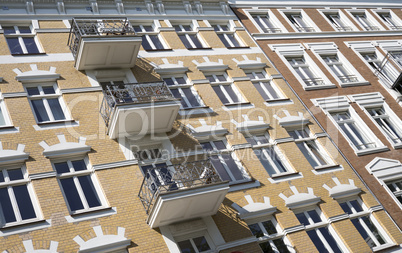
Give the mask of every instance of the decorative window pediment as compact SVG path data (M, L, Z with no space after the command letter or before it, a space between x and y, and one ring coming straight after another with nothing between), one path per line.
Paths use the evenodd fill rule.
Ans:
M82 137L79 138L79 142L68 142L66 139L64 135L58 135L57 138L59 139L60 143L52 145L48 145L45 141L40 142L39 145L44 149L43 154L48 158L59 158L78 155L84 155L90 151L91 147L87 145L85 145L86 139Z
M334 199L338 199L345 198L357 195L361 192L361 188L355 186L354 181L351 179L348 180L348 184L346 183L342 184L337 177L333 177L332 179L335 184L335 186L331 187L326 184L322 185L327 190L328 190L330 196Z
M58 79L60 78L60 74L55 73L56 69L55 67L50 67L49 71L43 70L39 70L36 64L31 64L30 67L31 67L31 71L29 71L23 72L17 68L12 70L17 74L16 79L16 80L24 83L33 82L49 82L53 81L54 82Z
M298 112L298 115L290 115L290 114L287 110L283 110L283 113L286 115L282 117L275 115L274 116L278 121L281 126L286 128L293 127L303 127L309 123L309 119L304 118L303 114L302 112Z
M240 132L244 134L244 133L253 134L265 133L270 126L269 123L265 123L263 120L263 117L258 117L259 121L254 120L250 120L247 115L242 115L244 119L244 121L239 123L233 119L232 120L231 122L236 125L236 129Z
M0 165L4 165L22 163L29 158L29 153L25 153L24 151L25 145L21 144L18 144L17 149L18 150L3 149L3 145L0 141Z
M252 60L248 59L247 55L243 55L241 56L245 59L241 61L240 61L234 58L233 57L233 61L237 63L237 67L241 68L242 69L261 69L267 66L266 63L262 62L261 63L261 58L257 57L256 56L256 60Z
M280 193L279 195L285 202L286 207L290 209L296 209L314 205L321 201L320 197L315 196L312 188L307 188L307 193L299 192L295 186L290 186L290 188L294 194L288 197L284 195L286 194Z
M196 65L197 65L197 69L201 71L207 71L222 72L227 70L228 69L228 65L224 64L222 59L218 59L218 62L214 62L210 61L208 57L203 57L203 58L205 61L201 63L195 60L191 61Z
M231 206L234 208L238 211L238 214L241 219L250 219L259 218L259 217L272 215L273 213L277 211L277 208L271 205L270 202L270 198L268 197L264 197L264 202L254 202L254 201L250 195L246 195L245 198L248 203L248 204L242 207L241 207L235 203Z
M394 179L392 178L397 178L401 176L402 174L402 164L400 161L396 160L378 157L375 157L370 163L366 165L366 169L377 178L386 181Z
M177 64L171 63L170 64L167 58L162 58L162 62L163 60L164 64L159 65L155 68L155 72L159 74L183 74L188 71L188 67L186 67L184 66L182 61L178 61Z
M189 124L190 125L186 125L191 129L191 133L193 137L199 140L205 140L214 139L222 137L226 134L228 133L228 129L227 129L223 127L221 122L217 121L215 125L208 125L204 119L200 119L201 126L195 128Z

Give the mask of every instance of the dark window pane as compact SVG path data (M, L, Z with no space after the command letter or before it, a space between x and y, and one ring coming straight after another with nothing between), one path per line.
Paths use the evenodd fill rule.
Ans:
M146 36L142 36L142 45L145 51L146 50L152 50L152 48L147 39Z
M322 234L331 248L335 253L342 253L342 251L340 250L338 245L335 240L329 232L328 229L328 227L321 227L323 228L319 228L319 230Z
M220 82L226 82L227 80L224 75L216 75L216 77L219 81Z
M224 142L222 141L214 141L214 143L217 149L219 150L223 150L227 149L227 148Z
M343 209L345 213L349 214L353 214L352 210L350 209L346 202L344 203L340 203L341 208Z
M252 145L256 145L257 143L254 139L253 137L245 137L248 143Z
M86 170L87 168L87 167L84 160L79 160L75 161L72 161L72 165L73 165L75 171L79 171Z
M229 175L224 167L221 162L218 156L211 156L210 159L215 169L218 173L223 181L232 181Z
M318 251L318 252L323 253L329 252L324 245L321 240L318 236L316 230L309 230L311 231L307 231L307 233L312 241L316 247Z
M188 48L192 48L192 46L189 42L185 35L179 35L179 37L187 49Z
M182 108L188 108L188 106L184 99L183 100L181 95L178 89L171 89L171 91L175 98L181 99L180 101L182 106Z
M240 44L234 36L233 34L227 34L227 38L231 41L234 47L238 47L242 46Z
M233 85L225 85L224 88L230 97L232 99L233 103L237 103L241 101L240 100L238 96L235 92L232 86Z
M305 213L300 213L296 214L296 216L300 223L304 225L309 225L310 223L307 218L304 214Z
M176 80L177 83L180 84L186 84L186 82L184 78L182 77L177 77Z
M65 116L60 104L58 98L53 98L55 99L49 99L47 100L49 104L51 110L54 118L56 120L64 120L65 118Z
M23 38L24 43L28 53L30 54L39 53L39 51L36 44L34 40L34 38L29 37L27 38Z
M0 188L0 207L3 215L5 219L6 223L11 222L15 222L16 220L16 219L12 206L10 198L8 193L8 189L6 188Z
M218 34L218 36L222 42L225 46L226 47L231 47L231 46L226 39L224 35L225 34Z
M6 38L11 54L23 54L23 52L18 38L14 38L14 37L12 38Z
M277 240L273 240L273 242L280 253L290 253L287 246L285 244L283 240L284 239L275 239Z
M366 242L371 248L376 246L375 242L372 240L363 227L360 223L359 220L359 218L356 218L351 220L354 225L361 235Z
M40 95L40 93L38 87L29 87L31 88L27 88L28 95Z
M314 210L309 211L307 212L312 220L313 220L314 223L317 223L322 221L320 217L316 211Z
M8 175L11 181L12 180L16 180L23 179L24 177L21 169L14 169L12 170L7 170Z
M263 253L274 253L274 252L269 242L263 242L265 243L261 243L260 246L262 250Z
M17 203L21 216L22 220L31 219L36 217L36 216L31 199L28 192L27 185L22 185L18 186L14 186L13 188Z
M221 89L221 86L213 86L214 91L215 91L222 103L223 104L229 104L229 101L224 94Z
M260 93L264 100L269 100L270 98L263 89L262 86L262 84L260 83L254 83L254 85L258 92Z
M101 203L99 199L98 195L91 179L89 175L85 176L78 177L80 184L86 198L88 204L90 208L94 207L101 206Z
M29 26L18 26L19 32L22 33L31 33L31 30Z
M167 85L174 85L174 82L172 78L165 78L163 79Z
M210 250L210 247L207 242L204 236L202 236L200 237L194 238L193 241L197 248L199 252L201 252L205 251Z
M0 182L4 182L5 181L4 176L2 171L0 169Z
M62 162L64 163L55 163L54 165L57 173L61 174L62 173L66 173L70 172L69 166L68 166L67 162Z
M360 212L363 211L362 207L357 200L352 200L354 201L350 201L351 204L356 211L356 212Z
M44 94L55 94L55 91L53 86L42 86L42 87Z
M60 181L68 203L71 210L72 211L83 209L84 207L80 198L77 190L72 178L68 178L66 179L61 179Z
M213 149L212 145L208 142L204 143L201 143L201 145L203 149L208 151L212 151Z
M10 34L15 34L16 32L14 27L12 26L6 26L8 27L3 27L4 33L5 35Z
M226 164L234 177L236 180L240 180L244 179L243 176L243 175L238 166L231 156L231 155L226 154L222 154L223 159L224 159Z
M205 75L206 78L211 82L215 82L215 78L211 75Z
M196 35L189 35L190 38L195 46L195 48L203 48L202 44L201 43L198 39Z
M254 223L256 224L252 224L248 225L249 228L253 235L257 237L257 238L260 237L264 236L263 232L258 224L259 223Z
M377 228L371 221L368 217L362 217L362 219L369 229L373 234L381 245L386 243L385 242L385 241L381 234L379 232Z
M156 35L151 35L149 36L154 45L156 49L164 49L164 48L158 36Z
M191 105L191 107L199 107L200 105L200 103L199 103L197 98L195 97L190 88L182 88L182 90L186 96L187 99Z
M187 240L179 242L178 241L178 246L181 252L182 253L196 253L190 241L191 240Z
M277 232L277 231L273 223L271 222L273 221L268 220L270 221L266 221L262 222L262 223L264 227L270 236L271 235L276 234Z
M42 100L41 99L39 100L31 100L33 108L38 121L38 122L42 122L49 121L49 118L46 111Z

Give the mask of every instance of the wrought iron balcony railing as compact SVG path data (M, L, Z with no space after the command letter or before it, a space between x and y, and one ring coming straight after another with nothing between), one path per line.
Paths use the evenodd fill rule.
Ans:
M174 192L200 186L223 182L222 180L212 164L210 160L203 160L186 163L148 169L144 178L138 195L148 215L159 195L163 193Z
M375 75L389 86L389 88L395 89L397 91L402 94L402 53L400 52L389 52L384 58L381 63L379 67L376 68Z
M74 57L76 57L80 42L82 37L95 37L118 36L132 36L136 34L132 26L127 18L119 18L99 19L89 18L81 19L77 19L73 18L72 21L69 38L68 41L68 45Z
M101 106L100 111L101 115L105 122L106 126L108 126L110 121L110 117L113 110L116 106L121 105L135 104L155 102L162 101L172 101L177 100L173 95L168 87L165 82L151 82L149 83L138 83L126 84L106 85L103 90L104 97Z

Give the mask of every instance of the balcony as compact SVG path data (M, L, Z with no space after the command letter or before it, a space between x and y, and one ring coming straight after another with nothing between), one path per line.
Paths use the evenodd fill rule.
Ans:
M127 136L135 134L145 135L151 133L158 133L167 132L171 130L174 121L180 108L180 101L173 96L165 82L155 82L153 83L139 83L119 85L106 85L103 90L104 97L101 105L100 112L107 128L107 134L113 139L122 136Z
M198 161L164 167L160 167L148 169L143 181L139 194L139 197L148 215L147 222L151 228L167 225L180 221L206 216L215 215L229 189L229 184L227 181L223 182L218 174L209 160Z
M142 40L140 36L135 36L135 32L129 21L125 18L107 19L95 19L87 18L85 19L72 19L72 22L68 41L68 45L75 59L75 69L80 70L111 68L130 68L134 66Z
M376 69L375 74L378 78L384 82L391 88L397 91L401 94L402 94L402 53L398 52L393 53L391 52L392 53L387 53L387 54L382 61L379 67Z

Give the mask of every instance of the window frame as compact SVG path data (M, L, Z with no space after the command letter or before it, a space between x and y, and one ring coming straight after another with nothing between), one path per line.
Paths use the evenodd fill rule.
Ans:
M391 10L390 9L388 10L383 9L379 10L373 9L372 11L374 12L376 16L380 19L383 24L385 24L388 29L389 27L389 30L402 30L402 22L400 18ZM385 15L383 14L388 14L390 17L392 21L391 22L385 19L382 15Z
M210 25L214 30L217 35L226 48L230 49L235 48L245 48L247 47L244 42L241 38L236 32L236 30L234 26L235 25L230 22L223 23L221 22L215 22L209 21ZM234 45L233 41L228 37L233 35L233 39L238 43L238 46ZM225 42L226 40L226 44L223 40L224 37ZM226 27L226 31L224 28L222 27ZM223 39L220 35L222 35Z
M389 180L384 181L385 187L386 185L386 190L389 191L390 194L397 204L402 208L402 187L400 187L397 185L396 185L393 187L397 190L395 191L394 191L387 185L391 184L400 183L402 186L402 176L401 178Z
M179 244L179 243L184 241L189 240L195 251L195 253L210 253L214 252L215 248L216 248L213 242L213 241L208 233L207 229L203 229L202 231L190 233L185 235L177 236L174 237L175 241L176 244L180 251L181 251ZM200 237L204 237L207 242L207 243L210 248L210 250L204 251L199 251L196 246L194 242L194 238L198 238Z
M56 177L60 188L61 193L62 193L67 207L69 211L70 215L82 214L95 211L102 210L109 207L109 204L104 193L96 174L94 169L86 155L85 157L79 156L71 157L66 159L62 158L52 160L52 167L56 173ZM67 178L73 178L76 189L79 195L81 201L83 205L83 209L72 210L68 201L67 195L64 191L61 181L61 179L65 179ZM87 200L83 191L81 187L81 183L78 183L80 187L77 187L78 176L90 176L94 189L97 194L100 205L92 208L88 206ZM86 170L80 171L71 171L72 168L74 168L72 164L73 161L80 161L83 160L86 166ZM62 173L58 173L55 164L58 163L67 163L69 167L70 172Z
M9 165L3 166L0 170L4 178L4 182L0 182L0 188L7 188L10 200L16 221L7 223L3 213L0 209L0 228L5 228L17 226L27 224L34 222L43 220L43 215L35 192L30 178L25 165L15 164L13 165ZM23 220L21 216L15 194L11 187L15 186L20 186L25 184L29 195L34 212L36 217L28 219ZM9 177L6 177L4 172L8 170L14 170L20 168L23 175L23 179L14 180L10 181Z
M220 88L221 93L226 97L224 98L230 102L228 103L224 103L214 89L215 93L219 98L219 99L224 106L238 105L240 104L247 103L247 102L237 87L234 83L226 73L216 72L210 72L208 73L204 73L205 77L209 80L209 76L213 76L211 77L215 79L215 82L213 82L209 81L212 88L217 86L221 87ZM229 94L224 87L225 86L230 86L239 101L240 102L234 102L232 98ZM223 76L227 80L225 81L220 81L218 77L216 76Z
M322 10L318 10L319 12L327 21L334 29L335 31L340 32L350 32L357 31L358 29L342 11L338 9L333 9L329 10L325 9L320 9ZM338 15L338 16L340 20L345 26L343 26L338 22L331 17L328 17L331 15Z
M6 40L6 42L10 51L10 54L14 56L23 55L32 55L43 54L45 53L41 45L37 36L36 37L36 32L35 27L31 24L33 23L27 24L6 24L8 23L0 25L0 29L4 29L4 27L12 27L15 31L15 33L8 34L4 33L3 34ZM23 53L12 53L7 38L18 38L18 42L21 48L22 52ZM38 52L33 53L29 53L25 44L24 40L23 39L26 38L33 38L36 48ZM29 28L31 32L29 33L20 33L20 29L18 27L20 26L29 27Z
M261 33L266 33L270 34L279 33L285 33L289 32L287 30L273 13L270 9L260 9L256 10L252 9L243 9L243 10L254 25L258 30ZM266 15L268 20L269 19L271 23L276 27L274 28L269 28L272 29L276 29L280 31L276 32L267 32L255 21L254 16L255 15L259 15L257 16ZM266 26L265 22L260 21L262 25L264 22L265 26Z
M9 114L9 112L5 102L3 94L0 91L0 115L2 115L4 120L4 125L0 125L0 131L3 128L13 127L13 122L12 124L11 118Z
M272 77L270 78L266 72L262 69L260 70L255 69L251 70L244 70L244 71L249 78L250 76L250 81L251 81L256 89L261 95L263 97L264 101L269 102L287 99L279 88L273 81ZM265 85L262 84L267 83L268 83L276 94L278 98L272 98L274 97ZM259 92L259 89L255 86L259 84L260 85L260 89L266 94L264 95L270 99L265 99L263 95ZM263 78L259 79L257 73L262 73L260 74L264 77ZM251 79L250 75L254 76Z
M175 30L176 33L182 42L185 47L189 50L206 49L210 49L210 48L204 39L203 39L198 30L198 25L196 20L192 20L191 22L186 22L188 23L181 21L177 22L173 21L170 21L171 25ZM191 35L195 35L195 37L201 45L203 47L197 47L196 45L190 37ZM187 46L180 37L180 35L184 35L185 36L187 41L191 47L187 47ZM184 27L185 26L189 26L191 30L187 31ZM176 27L180 28L180 32L179 30L178 32Z
M30 106L37 124L43 124L56 123L65 122L71 120L71 117L68 109L65 103L61 92L56 82L42 82L44 83L25 84L24 87L26 91ZM59 104L62 111L64 115L64 119L56 120L55 121L54 116L47 99L53 99L57 98ZM50 120L44 121L40 121L35 111L35 107L32 102L34 100L43 100L43 105L45 109L46 114ZM40 95L28 95L28 89L34 87L38 88ZM43 87L48 87L52 86L55 92L54 94L45 94L43 91Z
M322 31L319 28L309 16L301 9L278 9L279 12L292 28L293 28L294 32L299 32L297 33L304 32L318 32ZM306 26L305 26L295 19L294 15L298 15Z
M151 49L145 49L143 45L142 45L145 51L157 51L170 50L169 46L160 33L159 28L155 23L150 24L142 23L132 23L133 27L138 27L142 30L140 31L136 31L137 34L142 36L147 42L150 45ZM158 39L163 48L157 48L154 43L150 36L156 36ZM145 26L150 26L154 30L152 31L148 31L143 27Z
M351 16L353 20L355 20L358 26L364 31L369 31L373 32L378 31L385 30L383 26L366 10L364 9L346 9L347 13ZM362 19L361 18L357 19L356 15L361 15L364 14L366 20L364 21L358 21Z

